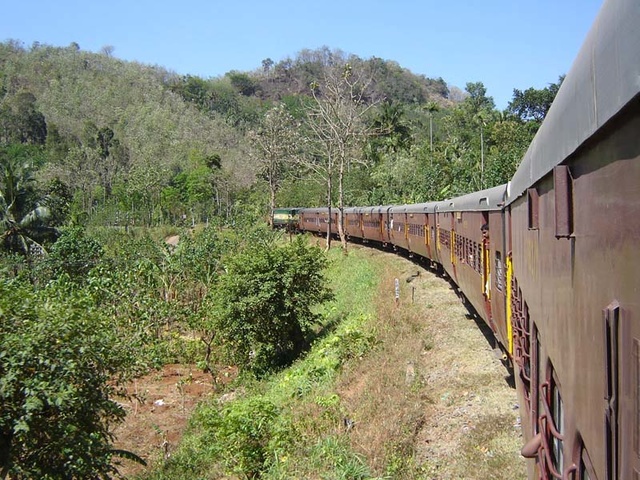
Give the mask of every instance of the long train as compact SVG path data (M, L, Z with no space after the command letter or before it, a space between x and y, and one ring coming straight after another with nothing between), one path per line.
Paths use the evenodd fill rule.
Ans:
M425 259L448 274L492 331L514 368L525 442L521 453L528 458L529 478L611 480L640 478L640 5L637 0L610 0L605 3L545 119L510 183L445 201L409 205L344 208L343 225L349 238L393 247ZM318 233L336 232L338 210L322 208L276 210L275 223L295 222L299 230Z

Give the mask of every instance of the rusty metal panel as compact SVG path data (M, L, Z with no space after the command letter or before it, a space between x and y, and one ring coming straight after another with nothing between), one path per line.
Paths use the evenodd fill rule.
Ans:
M555 219L555 233L556 237L569 237L573 232L573 207L572 180L569 167L565 165L559 165L554 167L554 171Z

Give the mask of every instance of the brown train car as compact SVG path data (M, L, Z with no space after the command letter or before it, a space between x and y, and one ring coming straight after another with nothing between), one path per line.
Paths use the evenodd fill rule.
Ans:
M350 207L344 209L344 218L345 232L348 238L355 238L362 239L364 238L363 227L362 208L358 207Z
M300 229L309 232L320 233L323 226L320 220L321 220L320 211L327 209L315 208L305 208L300 211L299 217L300 223ZM326 228L324 231L326 232Z
M388 228L389 242L396 248L400 248L408 252L407 224L406 205L402 205L400 206L393 206L388 209Z
M300 211L300 230L312 232L319 234L326 234L329 228L329 210L326 206L319 208L305 208ZM338 208L331 208L331 229L332 235L337 235L338 231L337 227L338 217Z
M363 227L363 237L368 241L384 244L388 240L386 214L389 207L381 206L375 206L373 207L363 207L361 211Z
M456 282L456 277L455 262L452 256L452 245L451 241L454 234L453 230L454 226L454 214L452 210L448 210L448 206L452 201L443 201L437 203L435 212L436 232L436 255L439 263L444 271L451 278Z
M635 0L614 0L606 2L544 121L509 186L506 215L508 255L508 306L514 329L514 359L524 435L528 441L522 453L531 458L528 465L530 478L640 479L640 81L640 8Z
M437 202L430 202L405 206L405 211L407 226L407 235L408 251L414 254L419 255L430 260L434 260L433 251L435 251L435 211Z
M437 203L437 214L441 224L441 232L447 230L449 242L442 242L441 251L446 250L448 254L442 261L443 265L477 313L490 327L505 349L508 350L509 335L504 312L504 284L497 282L493 268L498 262L497 252L503 252L504 235L502 210L506 191L506 184L492 188Z

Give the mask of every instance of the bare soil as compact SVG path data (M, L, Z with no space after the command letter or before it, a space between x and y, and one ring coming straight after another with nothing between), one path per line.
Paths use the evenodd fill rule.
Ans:
M178 444L191 414L199 402L215 393L211 375L191 365L169 364L160 369L135 380L128 385L127 392L132 398L121 403L127 412L126 420L116 427L114 448L131 451L145 460L150 468L167 458ZM146 468L132 461L121 459L118 468L120 474L125 477L141 473ZM218 382L232 379L237 373L233 368L226 368L219 372Z

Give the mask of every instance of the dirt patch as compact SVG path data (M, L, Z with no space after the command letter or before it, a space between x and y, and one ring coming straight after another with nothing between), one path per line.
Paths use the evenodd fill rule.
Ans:
M114 431L116 438L113 448L128 450L143 458L151 468L169 456L180 440L189 418L198 403L214 392L211 376L192 365L169 364L158 370L135 380L126 388L132 399L121 402L127 413L127 418ZM121 459L118 468L121 475L128 476L140 473L146 468L132 461ZM230 378L236 373L230 369L222 374L222 378Z
M178 245L180 238L180 236L178 235L173 235L166 238L165 239L165 243L168 245L175 247Z

